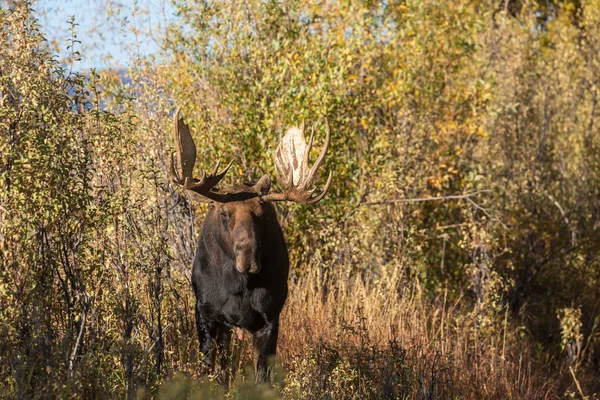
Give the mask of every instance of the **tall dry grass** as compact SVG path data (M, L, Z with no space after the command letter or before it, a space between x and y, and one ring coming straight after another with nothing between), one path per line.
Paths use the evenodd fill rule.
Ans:
M418 282L406 283L398 269L391 269L377 278L353 276L342 271L322 275L315 270L298 279L292 286L286 307L283 312L279 346L279 354L287 373L282 395L306 398L513 398L527 399L558 398L561 376L548 377L542 361L534 362L532 346L519 340L507 318L493 320L470 307L462 296L456 300L449 300L445 291L433 302L427 300Z
M510 322L507 313L493 317L477 310L463 296L451 301L446 290L431 302L417 281L407 282L399 268L391 269L377 277L362 277L339 270L327 274L313 268L291 283L289 297L282 314L277 359L274 363L273 374L274 390L248 385L253 381L251 336L246 333L241 340L234 336L227 388L217 385L217 375L210 377L211 386L209 398L268 396L275 398L332 399L552 399L563 398L566 387L573 383L568 367L559 361L539 356L530 340L519 334L521 328ZM193 362L187 365L193 380L207 381L195 373ZM177 389L186 386L175 380ZM196 349L189 348L192 355Z

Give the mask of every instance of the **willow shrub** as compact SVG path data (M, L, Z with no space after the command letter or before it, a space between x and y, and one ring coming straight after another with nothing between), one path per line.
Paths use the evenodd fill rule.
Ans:
M569 4L557 8L555 16L542 28L530 7L519 20L505 19L498 22L497 32L487 33L482 51L487 53L486 79L493 83L494 90L485 119L486 137L477 151L476 161L485 166L486 186L495 191L494 204L507 226L504 235L507 250L496 262L497 268L509 282L508 300L513 310L521 312L536 337L545 340L558 337L558 319L553 317L558 309L575 305L583 306L585 330L593 342L595 334L594 321L600 313L598 291L593 289L598 283L600 268L596 254L600 245L597 233L598 225L599 151L597 117L598 48L600 8L598 1L587 1L578 10Z
M284 314L280 351L288 378L278 383L278 395L323 397L448 396L521 398L578 393L573 376L586 394L597 391L593 379L598 357L598 266L599 164L597 116L598 47L600 6L596 0L561 4L511 3L507 10L485 1L300 2L290 1L211 2L175 1L179 17L162 38L163 57L135 61L129 71L133 85L124 85L115 71L103 71L85 78L60 67L45 49L43 38L27 4L1 12L0 69L0 301L2 393L20 396L136 396L172 394L225 397L222 387L195 384L200 374L189 277L198 221L206 209L170 187L167 174L171 135L170 117L175 105L182 105L198 145L198 159L203 169L211 169L218 158L236 159L224 183L255 180L265 171L273 176L272 154L285 128L305 120L317 130L315 155L324 137L324 118L330 122L333 140L323 170L334 169L335 181L327 197L318 206L278 205L292 259L291 298ZM242 373L229 392L276 396L270 389L244 387ZM243 340L232 368L242 370L251 360L247 339ZM188 374L154 392L158 384L178 370ZM409 202L403 200L457 195L454 199Z
M77 395L88 397L133 392L137 386L154 381L162 371L165 349L163 329L175 334L178 324L163 321L163 278L173 289L179 283L168 279L172 253L168 248L168 217L161 212L167 207L158 182L164 183L158 168L140 149L133 127L136 118L126 110L118 116L100 110L98 76L94 72L86 78L60 65L47 50L46 43L29 4L21 1L10 9L0 9L0 282L1 396L25 398ZM70 47L78 44L73 30ZM172 318L181 319L181 314L172 313Z

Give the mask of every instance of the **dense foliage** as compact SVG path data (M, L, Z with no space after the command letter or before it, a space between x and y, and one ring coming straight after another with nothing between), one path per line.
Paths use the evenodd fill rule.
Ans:
M225 397L344 398L598 398L600 359L600 141L598 98L600 82L600 0L576 2L404 1L373 2L231 1L204 2L176 0L177 23L167 28L162 43L164 55L133 62L129 72L133 84L125 85L114 70L80 75L60 65L48 49L30 4L18 2L0 10L0 393L1 397L108 397L221 398ZM182 105L197 141L200 167L210 169L219 157L236 160L226 183L256 180L264 171L273 176L272 154L285 128L305 120L315 126L319 146L326 117L332 129L332 145L322 170L334 169L336 179L327 197L318 206L278 205L292 261L290 295L283 316L274 387L253 387L244 368L252 362L248 338L236 340L229 391L212 377L201 379L189 280L196 231L207 207L170 186L167 171L171 143L170 116L176 104ZM70 45L76 59L77 40L74 30Z

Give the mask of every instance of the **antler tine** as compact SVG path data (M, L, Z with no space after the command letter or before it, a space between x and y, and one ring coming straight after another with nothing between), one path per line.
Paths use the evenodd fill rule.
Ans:
M220 177L219 180L223 178L233 164L234 160L232 159L221 173L216 176L218 176ZM220 162L220 159L219 162L218 161L217 166L221 163ZM215 168L215 172L217 169L217 167L216 167Z
M322 149L317 159L310 170L309 174L306 181L306 185L307 187L311 185L314 178L314 176L324 159L329 146L330 140L330 131L329 124L326 118L326 138ZM309 144L309 150L312 143L312 134L311 136L311 141Z
M186 178L186 181L184 185L184 189L193 190L201 194L206 196L206 192L210 191L210 190L220 182L226 174L232 165L234 160L231 160L230 162L220 174L216 174L221 160L219 160L216 165L211 174L207 175L203 170L202 174L202 178L194 182Z
M219 167L221 162L221 158L219 158L216 165L215 166L211 174L214 175L217 173Z
M188 125L179 116L182 107L178 107L173 116L173 134L178 157L178 161L177 172L174 167L173 170L174 174L170 175L175 177L178 179L173 183L181 184L187 178L191 179L196 158L196 147L190 133ZM172 156L172 162L174 161Z
M330 171L327 181L322 191L318 196L314 197L313 197L309 200L308 204L313 204L321 200L327 193L331 185L332 181L333 173Z
M302 164L301 177L301 182L299 182L304 188L308 188L311 183L310 179L305 179L307 171L310 171L308 164L309 155L312 148L314 138L314 134L315 130L313 125L311 128L311 134L307 145L305 151Z

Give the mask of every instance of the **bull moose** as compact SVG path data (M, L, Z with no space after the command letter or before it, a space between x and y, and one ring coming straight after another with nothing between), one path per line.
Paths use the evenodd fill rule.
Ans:
M307 145L304 136L304 127L289 129L278 145L274 159L277 179L284 190L280 193L271 193L271 179L265 174L254 184L241 184L222 189L216 188L231 166L233 161L218 174L219 161L210 174L202 173L200 180L193 178L192 174L196 158L196 148L188 126L179 116L180 108L173 116L174 136L177 154L177 169L171 155L170 174L173 183L198 194L213 204L203 223L196 249L192 272L192 284L196 299L195 310L197 332L204 365L210 372L214 367L216 354L225 359L228 352L232 328L242 328L253 334L254 364L257 383L267 381L267 357L275 355L279 328L279 316L287 297L289 264L288 252L272 201L291 201L304 204L314 204L324 197L333 181L331 171L322 191L318 194L311 187L317 172L325 157L330 138L329 127L326 123L326 139L320 154L312 167L308 168L308 158L313 142L314 128Z

